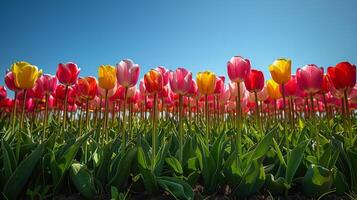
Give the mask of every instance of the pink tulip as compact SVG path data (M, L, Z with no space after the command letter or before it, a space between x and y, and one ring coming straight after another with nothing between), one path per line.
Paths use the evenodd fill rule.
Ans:
M15 79L12 71L9 71L5 76L5 84L7 87L8 88L13 91L15 92L20 90L20 88L18 88L15 84Z
M184 68L178 68L173 72L171 72L169 78L170 86L173 92L180 95L186 95L190 89L192 80L192 73L187 70Z
M158 71L161 73L163 80L163 86L166 86L167 85L169 81L170 71L169 71L163 66L159 66L156 68L154 69Z
M219 95L224 89L224 87L225 77L223 76L220 76L216 77L216 80L214 93L215 95Z
M45 74L43 75L36 80L37 84L41 85L42 89L44 92L45 93L53 93L55 90L57 86L57 79L56 77L49 74Z
M139 65L134 63L133 61L129 59L127 59L120 61L121 62L116 65L116 74L118 82L118 83L126 88L132 87L135 86L138 80L140 72L140 67Z
M263 89L259 92L257 94L258 101L264 101L268 99L269 97L267 90L266 84Z
M7 94L6 89L4 86L0 86L0 100L6 98Z
M310 94L313 94L321 90L323 82L323 68L320 68L313 64L309 64L301 68L298 68L296 72L297 83L300 89L301 89Z
M245 81L248 77L251 70L250 60L249 62L249 60L239 56L233 56L227 64L227 68L228 74L229 77L232 82L241 82Z
M192 97L196 95L197 95L198 91L198 87L195 81L196 80L192 80L190 85L190 89L189 89L187 94L185 95L191 97Z
M60 83L64 84L65 85L72 85L76 83L80 70L75 63L70 62L68 63L59 63L58 66L56 74L56 76Z

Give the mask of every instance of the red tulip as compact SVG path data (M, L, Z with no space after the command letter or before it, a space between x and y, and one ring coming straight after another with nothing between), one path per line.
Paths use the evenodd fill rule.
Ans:
M15 79L14 75L12 71L9 71L5 76L5 84L7 87L8 88L11 90L16 92L17 91L22 90L16 86L15 83Z
M80 78L78 79L76 85L77 94L82 98L85 99L92 100L94 99L96 95L98 90L97 81L95 77L89 76L90 77Z
M6 98L7 94L6 89L4 86L0 86L0 100Z
M353 88L356 83L356 66L351 64L348 62L340 62L334 67L329 67L327 73L329 79L335 88L336 90L343 91Z
M45 74L43 75L36 80L37 84L41 85L41 87L44 93L48 93L50 94L54 92L57 86L57 79L56 77L49 74Z
M244 81L246 89L250 92L258 92L262 90L264 86L264 75L261 71L253 69L252 69L249 75L245 81Z
M323 82L323 68L320 68L313 64L309 64L301 68L298 68L296 72L297 83L300 89L301 89L310 94L313 94L321 90Z
M186 95L190 97L197 95L198 91L198 88L196 83L195 80L192 80L190 84L190 87L187 94Z
M121 62L116 65L116 76L119 84L127 88L135 86L138 80L140 72L140 67L139 65L134 63L133 61L129 59L127 59L120 61Z
M248 77L251 69L250 61L239 56L233 56L227 64L227 68L228 74L229 77L232 82L241 82L245 81Z
M323 77L323 81L322 85L321 92L325 94L329 92L330 91L330 87L331 87L329 79L327 74L326 73Z
M68 63L61 63L59 64L57 69L56 76L60 83L64 84L65 85L72 85L76 83L80 70L75 63L70 62Z
M288 97L293 97L297 96L298 88L297 84L297 80L296 75L291 75L291 77L289 81L284 85L284 95ZM280 91L282 94L282 85L280 85Z
M174 72L170 72L169 80L172 91L180 95L186 95L188 92L191 86L192 77L192 73L187 70L184 68L177 68Z

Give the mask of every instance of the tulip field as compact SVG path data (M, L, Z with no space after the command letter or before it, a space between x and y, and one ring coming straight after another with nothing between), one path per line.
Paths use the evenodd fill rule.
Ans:
M80 66L72 62L60 63L54 76L32 64L24 61L14 63L8 69L4 78L5 86L0 86L0 199L207 199L357 199L357 99L356 66L348 62L331 63L331 67L325 68L312 64L299 67L292 72L292 61L284 58L278 59L268 66L270 75L252 67L249 60L240 56L234 56L226 63L227 78L206 70L193 75L187 68L181 67L171 70L161 66L142 72L140 66L128 58L115 65L102 65L98 67L98 74L82 78Z

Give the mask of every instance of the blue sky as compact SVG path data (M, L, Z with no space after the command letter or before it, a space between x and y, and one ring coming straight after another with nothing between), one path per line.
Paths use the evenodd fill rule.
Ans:
M220 75L226 75L226 63L233 55L241 55L250 59L253 67L264 71L266 79L270 77L268 67L276 58L285 57L292 59L293 71L300 66L312 63L326 67L344 60L357 64L357 0L309 0L303 1L281 0L251 0L247 1L229 0L156 0L68 1L35 1L0 0L0 76L3 77L6 69L10 67L13 62L23 60L36 65L47 73L55 74L58 63L72 61L78 64L81 69L81 76L97 75L97 67L102 64L115 64L125 58L131 58L141 66L141 76L151 68L161 65L171 69L183 66L195 73L205 70L211 70ZM0 78L0 85L4 84L3 78Z

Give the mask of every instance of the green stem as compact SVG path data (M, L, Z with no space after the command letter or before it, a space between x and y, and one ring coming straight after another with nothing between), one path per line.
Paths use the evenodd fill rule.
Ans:
M45 114L44 118L43 133L43 142L46 138L46 132L48 117L48 113L49 95L46 91L45 98L46 103L45 106Z
M15 132L15 127L16 117L17 101L17 91L15 91L14 98L14 105L13 109L12 122L12 131L14 135Z
M65 90L65 95L64 104L64 108L63 123L63 130L67 129L66 128L67 113L68 93L68 87L70 86L66 85Z
M104 127L105 137L107 141L109 138L108 129L107 131L108 121L108 89L106 89L105 94L105 110L104 123Z
M179 98L179 159L181 163L183 159L183 136L184 138L183 133L183 97L180 93Z
M23 93L23 101L22 110L20 118L20 129L24 128L23 127L24 116L26 103L27 94L27 90L25 89Z
M157 142L157 137L156 133L157 125L157 93L155 93L154 96L153 114L152 118L153 124L152 147L152 160L153 166L152 166L154 169L154 164L156 161Z

